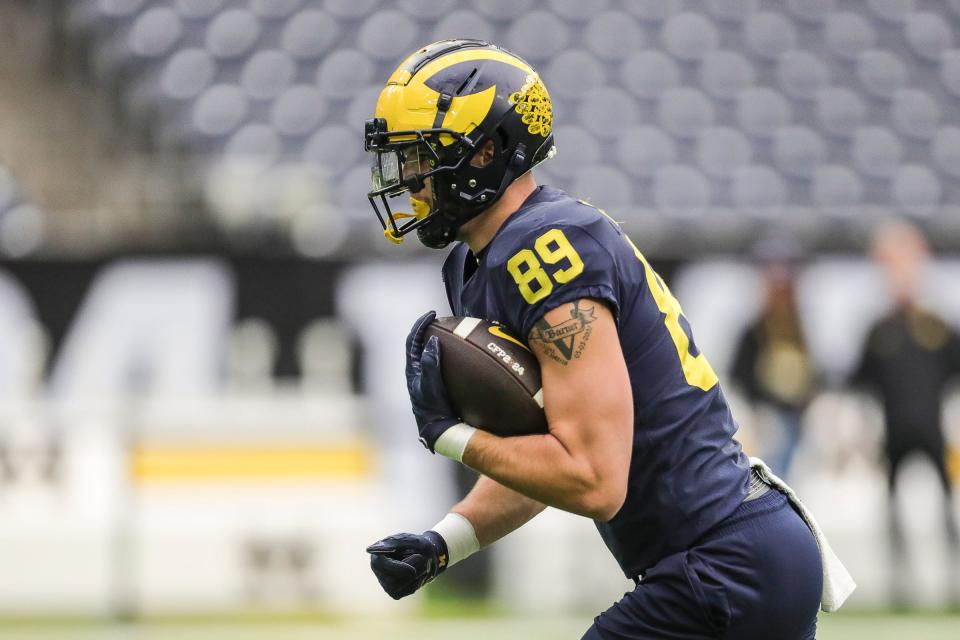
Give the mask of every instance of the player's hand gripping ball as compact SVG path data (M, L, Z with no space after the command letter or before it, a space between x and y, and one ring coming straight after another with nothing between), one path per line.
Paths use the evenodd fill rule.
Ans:
M397 600L413 593L445 570L448 562L448 553L446 544L440 535L432 531L428 531L421 535L406 533L392 535L371 545L366 549L371 555L371 568L385 592L393 598Z
M422 442L432 451L437 438L451 426L460 422L503 436L546 433L547 423L543 408L543 397L539 364L536 358L522 342L498 325L475 318L457 317L436 318L435 312L429 312L416 321L407 341L407 383Z

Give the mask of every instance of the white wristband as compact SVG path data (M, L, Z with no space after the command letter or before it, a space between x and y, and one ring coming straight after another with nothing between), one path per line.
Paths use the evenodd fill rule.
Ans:
M442 537L447 545L448 557L447 567L451 566L477 552L480 548L474 527L466 517L456 513L448 513L440 522L430 529Z
M442 433L435 443L434 448L435 452L461 463L466 448L469 441L476 431L476 429L464 423L459 423L452 426Z

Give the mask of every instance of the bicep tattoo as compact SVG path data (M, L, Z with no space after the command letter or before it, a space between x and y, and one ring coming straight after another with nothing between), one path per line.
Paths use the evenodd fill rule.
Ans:
M531 346L537 345L548 358L566 366L570 361L579 358L586 347L592 332L591 324L596 320L596 307L587 300L578 300L557 308L568 310L570 317L551 324L546 317L541 318L533 327L529 336Z

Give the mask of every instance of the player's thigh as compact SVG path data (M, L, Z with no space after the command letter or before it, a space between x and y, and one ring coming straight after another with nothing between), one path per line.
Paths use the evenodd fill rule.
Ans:
M689 552L683 552L666 557L650 570L634 591L625 594L623 598L598 616L582 640L644 640L648 639L691 640L706 640L720 637L718 628L711 620L700 597L692 588L686 557Z

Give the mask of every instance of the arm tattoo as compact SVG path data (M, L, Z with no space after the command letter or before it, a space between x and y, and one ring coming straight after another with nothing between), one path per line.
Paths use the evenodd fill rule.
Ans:
M595 306L584 307L586 300L577 300L569 307L570 319L551 325L544 316L533 327L529 337L530 341L538 343L547 357L563 365L567 365L570 360L579 358L582 354L593 330L589 325L596 320Z

